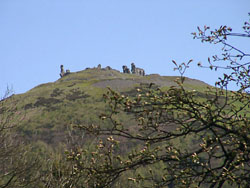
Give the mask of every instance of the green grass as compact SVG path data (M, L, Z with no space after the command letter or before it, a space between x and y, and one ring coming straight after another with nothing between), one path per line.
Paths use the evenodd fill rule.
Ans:
M106 105L103 100L102 96L107 92L107 88L97 87L93 86L96 83L114 80L118 81L117 87L120 79L125 86L123 87L118 87L118 92L132 96L136 94L136 88L144 88L148 87L150 83L155 83L152 88L156 89L158 87L162 88L166 90L172 85L176 85L174 81L179 77L171 77L155 75L140 76L129 74L124 74L114 70L109 70L89 69L79 72L70 74L52 83L42 84L23 94L13 96L7 100L4 101L4 105L15 110L15 116L12 118L10 123L18 127L18 130L31 139L39 139L47 141L53 139L57 140L58 133L64 133L72 123L81 123L83 124L100 123L99 115L106 111ZM204 91L208 85L196 80L193 85L192 79L186 79L185 87L199 91ZM123 122L128 122L125 115L121 114L119 118ZM126 87L126 81L130 82L129 87Z

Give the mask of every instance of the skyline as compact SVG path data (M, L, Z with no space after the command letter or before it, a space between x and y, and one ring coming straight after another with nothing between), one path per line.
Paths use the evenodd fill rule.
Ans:
M49 0L37 1L25 0L21 2L17 0L2 0L0 4L0 63L2 70L0 81L0 96L3 96L7 86L12 87L15 94L23 93L38 85L49 82L53 82L60 78L59 74L61 64L72 72L83 70L88 67L95 67L100 64L104 67L109 66L122 72L122 65L130 66L132 61L139 67L145 69L146 74L159 74L163 76L178 76L178 73L173 71L174 66L171 61L174 60L178 63L194 60L190 68L185 75L190 78L198 79L212 85L223 71L212 72L207 70L201 69L196 66L198 62L206 62L208 57L216 54L220 54L222 46L211 45L202 43L198 40L193 40L191 33L197 31L197 26L209 25L213 29L223 25L228 25L236 32L242 32L243 22L250 20L248 15L250 4L248 0L235 1L231 0L200 2L195 0L168 2L161 0L156 1L146 0L129 0L125 2L112 0L104 2L100 0L87 1L76 0L72 1L66 0ZM231 38L232 43L244 51L250 52L249 39L237 39ZM236 89L235 85L229 89Z

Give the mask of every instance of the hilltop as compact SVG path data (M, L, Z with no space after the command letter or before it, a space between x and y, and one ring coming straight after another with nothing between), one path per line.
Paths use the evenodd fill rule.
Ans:
M107 87L108 87L127 96L131 96L132 97L136 95L136 89L145 89L150 88L155 89L160 88L164 90L172 86L176 85L175 80L179 78L175 76L161 76L157 74L146 75L144 76L133 74L126 74L110 68L100 69L102 68L89 68L84 70L66 75L54 82L42 84L34 88L23 94L14 95L3 101L5 107L2 107L1 111L3 114L4 108L14 109L15 113L10 122L17 127L19 133L29 140L34 141L41 140L49 144L56 145L60 142L65 140L65 134L69 129L70 125L75 124L85 124L100 123L99 115L106 111L106 105L103 99L103 94L107 93ZM194 89L200 92L204 91L209 85L198 80L187 78L185 80L185 87L188 89ZM122 121L126 122L125 117L121 117Z

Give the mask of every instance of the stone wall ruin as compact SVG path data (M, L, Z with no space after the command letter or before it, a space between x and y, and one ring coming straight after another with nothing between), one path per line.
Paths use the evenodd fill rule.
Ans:
M70 70L67 69L65 73L64 68L62 64L60 67L61 71L60 72L60 77L66 76L66 75L70 74Z
M145 76L145 72L144 69L136 67L134 63L131 63L131 73L137 75L141 76ZM123 70L123 73L130 74L130 72L129 68L125 65L122 66Z

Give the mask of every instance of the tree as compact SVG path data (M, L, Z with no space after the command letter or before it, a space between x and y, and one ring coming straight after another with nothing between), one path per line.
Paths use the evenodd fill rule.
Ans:
M97 125L76 125L77 128L97 136L98 140L95 147L88 150L77 148L67 152L67 158L72 163L74 176L69 177L74 180L74 187L82 185L86 187L124 187L121 181L125 179L130 181L125 187L225 187L247 187L250 183L250 96L249 92L250 84L250 64L249 59L250 55L228 43L228 37L243 37L250 38L250 23L246 21L243 27L244 33L233 33L230 27L222 26L218 29L212 30L206 26L202 29L198 27L198 33L193 33L194 38L206 42L223 45L223 51L222 56L215 55L211 61L208 57L209 66L198 65L212 70L223 69L229 70L229 74L225 74L219 78L214 87L208 87L206 91L188 90L185 86L184 72L192 61L179 65L174 61L176 68L181 74L180 79L176 81L177 85L165 90L152 88L150 84L147 88L138 88L136 97L128 97L111 90L104 96L110 110L99 118L109 122L109 126ZM125 114L135 123L128 125L124 122L119 122L117 117ZM239 91L229 91L227 87L231 82L239 86ZM220 65L222 60L224 64Z
M15 116L16 111L15 107L15 103L16 102L12 101L12 106L6 107L5 104L5 99L11 96L12 91L8 87L4 96L0 101L0 188L15 187L36 187L35 183L39 176L37 172L39 165L37 159L35 155L31 155L31 147L24 143L21 138L17 135L15 131L15 127L10 125L9 123Z

